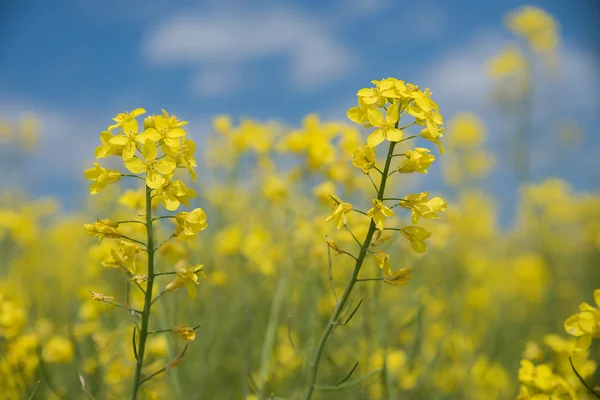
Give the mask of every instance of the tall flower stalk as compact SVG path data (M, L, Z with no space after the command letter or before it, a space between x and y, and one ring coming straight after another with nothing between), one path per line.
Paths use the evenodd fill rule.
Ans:
M411 268L407 266L392 273L389 255L380 250L371 251L375 235L385 230L398 231L411 242L411 246L414 251L421 253L426 249L425 240L432 235L423 228L415 225L402 228L385 228L385 218L395 215L391 208L398 206L411 210L413 223L417 223L420 218L439 218L436 213L446 209L446 203L439 197L429 199L429 193L412 194L405 197L386 197L386 189L391 176L395 173L426 173L434 158L427 149L419 148L400 154L394 153L397 144L420 136L438 145L443 153L440 139L444 131L442 117L439 113L437 104L430 99L431 93L428 89L421 91L417 86L392 78L379 81L373 81L376 87L361 89L358 93L358 107L351 108L348 112L348 117L353 121L366 127L375 129L368 137L366 146L354 150L353 165L369 176L376 191L376 198L372 200L373 207L365 213L331 194L333 212L326 221L335 221L338 229L346 228L352 234L360 248L357 256L339 247L334 240L327 238L328 245L339 254L348 255L355 260L354 267L343 293L336 305L320 338L310 364L310 376L304 399L310 400L316 390L332 390L343 389L354 385L381 371L373 371L358 379L335 386L317 385L319 366L326 345L336 327L347 324L359 308L354 309L343 322L342 315L346 310L346 306L356 284L362 281L383 281L394 286L407 284L411 273ZM370 219L370 226L362 243L355 237L346 221L346 214L354 211ZM358 278L368 255L372 255L376 263L383 271L383 277L371 278ZM383 169L377 167L375 148L385 141L389 142ZM403 131L415 125L424 126L419 135L405 136ZM413 122L404 126L400 126L400 120L405 114L416 118ZM378 186L369 174L375 170L381 177ZM396 169L392 172L392 165L398 158L403 157ZM384 203L391 200L397 204L389 207Z
M195 181L195 143L187 138L183 126L188 123L180 120L163 110L163 115L151 115L144 120L144 131L139 133L139 127L136 117L146 112L142 109L137 109L129 113L123 113L114 118L115 123L100 135L102 144L95 151L96 158L121 157L130 174L124 174L116 170L108 170L96 163L83 174L91 181L90 193L95 194L124 177L133 178L144 182L141 195L143 218L120 221L106 219L85 225L89 235L104 239L112 239L117 241L110 254L102 263L105 267L114 268L126 275L143 294L143 306L141 310L129 306L129 298L123 303L115 301L114 297L92 292L93 299L128 310L134 322L132 345L135 362L130 399L135 400L142 385L148 381L176 366L181 362L187 346L171 361L156 371L145 371L146 343L150 335L170 332L181 339L192 341L199 326L191 327L182 325L171 328L151 329L151 310L154 303L165 294L186 286L190 298L195 298L200 276L205 278L203 265L190 265L185 257L175 265L175 271L156 272L155 267L156 252L171 239L190 237L207 228L206 215L201 208L172 215L153 216L153 210L160 200L167 211L176 211L181 204L189 206L189 201L197 195L194 190L186 187L182 180L174 180L177 167L187 170ZM167 219L175 222L175 228L165 241L156 246L154 222ZM156 294L155 286L157 277L174 277ZM142 233L134 229L140 225L145 228L145 240L134 237ZM139 271L145 263L146 271ZM114 136L112 130L118 130ZM163 154L159 155L159 148Z

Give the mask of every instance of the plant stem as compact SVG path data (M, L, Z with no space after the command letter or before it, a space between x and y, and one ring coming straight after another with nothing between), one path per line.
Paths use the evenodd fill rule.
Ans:
M348 283L340 300L332 314L328 323L318 343L312 363L310 379L304 400L310 400L316 387L318 369L324 348L334 328L338 323L339 318L344 308L357 281L360 270L362 266L376 228L375 223L371 220L368 232L358 255L352 275ZM395 142L390 142L388 150L388 154L383 172L381 181L377 196L379 200L383 200L391 161L391 156L394 150Z
M259 373L256 392L257 399L262 400L267 398L265 394L267 382L271 361L271 356L275 343L280 316L285 300L293 267L293 263L289 260L284 265L282 273L278 283L271 307L264 340L261 353L261 364L259 369Z
M146 216L147 238L148 259L147 274L148 278L144 301L144 308L142 312L142 320L139 337L139 341L137 353L138 354L130 400L136 400L139 387L141 383L141 375L145 351L146 340L148 336L149 321L152 298L154 276L154 252L151 197L151 189L146 185Z

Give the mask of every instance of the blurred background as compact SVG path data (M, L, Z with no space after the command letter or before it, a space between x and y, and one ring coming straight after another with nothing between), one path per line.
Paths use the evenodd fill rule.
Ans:
M114 185L92 198L82 171L92 166L100 134L118 113L142 107L154 115L164 109L187 121L187 136L197 142L198 180L187 184L199 193L193 204L207 211L209 227L194 242L173 241L162 254L160 269L169 270L181 258L205 265L208 277L193 302L180 293L165 297L157 317L163 326L203 324L183 363L147 387L146 398L250 399L264 391L280 398L299 398L308 376L302 357L310 355L335 303L328 282L326 234L350 248L353 239L323 221L330 214L329 191L369 209L371 183L352 163L351 144L363 145L368 132L347 120L346 111L356 105L356 92L375 79L395 77L431 90L445 121L444 154L433 148L436 159L427 175L402 175L392 187L399 196L425 191L445 199L449 207L440 220L423 223L433 232L426 254L414 254L402 238L390 240L388 250L396 267L414 266L410 286L361 285L352 302L365 301L349 326L339 330L329 344L319 381L339 382L357 361L362 375L384 364L386 373L348 390L315 395L322 399L460 399L515 398L525 383L518 372L523 358L548 367L570 390L556 398L592 398L572 372L568 360L576 341L566 333L562 323L585 301L594 305L593 290L600 287L600 137L600 77L598 51L600 3L593 1L371 1L102 1L9 1L0 3L0 391L9 399L26 398L37 389L36 398L84 398L80 378L95 398L126 398L133 369L129 316L90 299L89 290L124 297L124 277L100 264L109 248L88 237L82 225L98 219L137 216L137 204L125 195L130 187ZM596 365L600 346L596 343L573 359L586 380L600 386ZM158 335L150 350L158 366L178 353L181 339ZM334 283L341 293L352 263L340 257L333 262ZM292 138L302 134L323 137L323 144L297 146ZM357 237L366 234L359 218L355 219ZM398 221L411 219L398 213Z

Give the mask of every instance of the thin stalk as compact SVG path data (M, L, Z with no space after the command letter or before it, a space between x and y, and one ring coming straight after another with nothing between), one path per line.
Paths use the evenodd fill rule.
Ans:
M176 217L172 215L168 215L166 216L161 216L153 218L152 217L152 221L163 219L175 219Z
M267 399L265 393L271 356L275 343L280 314L284 304L293 264L291 261L285 263L280 279L278 283L271 307L264 340L261 353L261 366L260 364L256 393L259 400Z
M305 400L310 400L316 387L319 364L323 353L324 348L334 328L338 323L341 314L357 281L360 270L362 266L376 228L375 223L371 220L368 232L357 257L352 275L339 302L334 310L326 327L322 334L316 349L311 369L309 384L304 397ZM390 142L387 156L377 197L381 201L384 197L386 184L391 162L391 156L394 150L395 142ZM328 389L320 388L323 391Z
M130 399L136 400L139 387L142 381L141 376L145 352L146 340L148 336L149 321L150 315L150 308L152 301L154 275L154 248L152 218L151 193L151 189L146 185L146 214L147 236L148 262L147 269L148 277L146 290L144 300L144 308L142 312L142 320L139 337L138 354Z

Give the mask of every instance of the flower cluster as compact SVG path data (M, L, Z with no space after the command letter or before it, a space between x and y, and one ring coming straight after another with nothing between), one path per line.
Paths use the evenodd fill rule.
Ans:
M328 326L323 333L311 365L311 379L304 399L309 400L314 392L321 353L332 331L331 327L337 324L347 324L354 313L344 322L340 322L340 314L357 282L378 280L394 286L407 285L411 279L412 267L406 267L393 271L390 262L390 255L382 250L370 250L390 240L392 236L384 236L383 231L399 231L409 242L414 252L423 253L426 249L425 241L432 235L423 226L412 225L396 228L391 227L390 219L397 214L391 209L399 206L411 211L413 224L418 223L421 218L430 219L440 218L437 213L446 211L446 202L439 197L429 198L429 192L414 194L403 197L386 197L386 188L391 186L390 177L395 173L426 173L434 158L426 148L407 149L402 153L395 153L396 144L419 137L436 144L443 154L443 148L440 140L444 133L443 119L429 89L420 90L418 86L393 78L372 81L375 87L361 89L357 92L358 106L348 110L347 115L350 120L371 130L365 146L360 144L352 152L352 165L368 176L377 196L371 200L372 206L366 213L330 193L332 212L324 222L334 221L338 231L345 227L359 247L359 253L355 255L343 249L332 239L326 236L327 245L339 255L347 255L355 260L354 270L339 303L336 296L336 304ZM354 225L348 222L348 215L353 212L369 219L368 231L361 242L352 231ZM384 274L382 278L361 278L360 274L367 254L371 254L375 262ZM385 142L388 144L386 158L380 163L376 158L376 147ZM413 125L422 127L418 135L404 135ZM400 121L406 115L415 119L402 127ZM403 157L401 161L396 164L395 157ZM335 284L331 278L333 291L335 296ZM329 186L324 183L319 192ZM377 184L371 173L379 180ZM398 165L394 170L392 163Z
M335 221L337 229L348 228L346 215L353 211L364 214L372 220L374 229L379 231L390 230L399 231L410 243L414 252L423 253L426 248L425 240L432 234L423 227L414 225L401 228L386 228L386 220L396 215L392 208L400 206L411 211L413 224L417 224L421 218L433 219L439 217L437 213L446 211L446 202L439 197L429 198L429 192L412 194L402 198L385 197L383 191L389 177L394 173L390 171L394 157L402 157L395 172L408 173L416 172L426 173L434 158L429 149L418 147L400 154L394 154L395 144L417 137L421 137L438 145L442 153L443 149L440 140L444 132L443 121L438 105L431 99L430 89L420 90L418 86L393 78L372 81L375 87L358 90L358 106L347 111L348 118L366 128L374 129L368 136L366 145L356 148L353 152L353 165L365 174L378 173L380 180L379 187L373 182L378 195L372 202L372 207L365 213L356 209L350 204L331 194L333 212L325 221ZM387 267L389 256L384 253L377 253L377 263L383 270L386 278L384 282L391 283L392 270ZM375 148L387 140L390 144L387 157L381 165L377 163ZM415 125L423 127L418 135L405 136L403 132ZM414 118L413 122L400 127L400 118L407 115ZM396 205L388 206L385 201L395 201Z
M143 296L142 310L131 308L128 297L123 305L112 297L91 291L92 299L129 310L134 318L139 315L140 321L136 321L132 342L136 365L133 381L132 399L136 395L141 384L156 374L143 379L146 344L149 334L150 306L164 294L186 286L191 299L196 298L196 287L199 277L205 277L202 265L189 266L185 252L177 254L178 262L175 273L155 271L155 252L169 252L169 240L173 238L182 239L194 236L208 227L206 213L200 207L190 211L181 211L175 215L151 216L159 201L167 211L177 211L182 204L188 206L197 193L176 176L177 169L187 171L195 182L196 178L195 143L187 137L184 127L187 123L164 111L162 115L150 115L144 119L142 131L136 118L144 114L145 110L139 108L132 111L119 114L114 118L115 123L100 134L101 145L96 148L95 154L98 159L119 157L130 174L124 174L117 170L107 169L96 162L93 167L84 172L85 177L92 181L89 192L94 195L127 176L145 182L141 191L129 190L118 201L128 207L141 211L143 219L131 219L120 221L105 219L84 225L88 234L99 239L118 239L116 247L110 247L101 258L102 265L107 268L113 268L129 276L130 280L138 287ZM167 239L157 246L155 242L158 230L154 228L154 221L171 218L175 223L175 228ZM178 327L166 330L186 340L194 340L196 328ZM157 278L173 274L177 277L165 286L159 294L153 297L153 289ZM184 350L163 369L169 369L179 364L182 360ZM139 236L145 233L145 238Z

